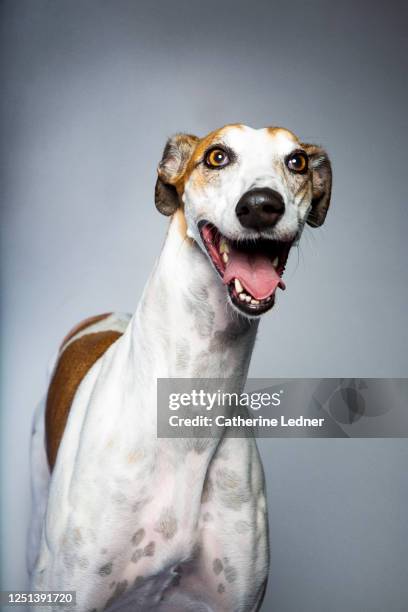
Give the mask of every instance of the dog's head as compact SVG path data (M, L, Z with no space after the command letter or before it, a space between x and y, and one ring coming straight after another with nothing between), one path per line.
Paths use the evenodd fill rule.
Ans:
M285 288L282 277L291 246L299 239L305 223L317 228L324 222L330 201L331 187L331 166L326 152L318 146L303 143L290 131L280 128L253 129L243 125L229 125L211 133L202 139L188 134L177 134L167 142L158 170L155 198L157 208L165 215L173 215L180 207L185 217L187 234L202 248L227 288L230 301L239 312L247 316L258 316L272 308L277 287Z

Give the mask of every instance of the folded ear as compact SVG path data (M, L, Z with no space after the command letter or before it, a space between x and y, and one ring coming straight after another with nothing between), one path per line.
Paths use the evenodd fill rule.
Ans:
M155 188L155 203L158 210L163 214L168 216L173 214L180 205L179 194L178 196L177 185L181 180L185 171L193 150L196 144L199 139L195 136L187 134L177 134L168 140L164 149L162 158L157 168L158 176Z
M309 159L309 164L312 170L312 174L313 190L311 208L306 222L313 227L317 227L323 224L330 204L332 180L332 173L330 160L325 150L315 145L307 144L303 145L308 155Z

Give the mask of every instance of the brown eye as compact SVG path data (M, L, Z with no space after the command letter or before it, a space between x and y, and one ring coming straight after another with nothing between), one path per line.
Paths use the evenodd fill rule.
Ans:
M208 167L214 168L218 168L226 166L230 162L229 158L226 152L220 148L216 148L211 150L207 153L205 158L205 162Z
M286 164L289 169L290 170L297 173L303 173L307 171L308 165L308 159L305 153L301 152L295 152L289 156L286 160Z

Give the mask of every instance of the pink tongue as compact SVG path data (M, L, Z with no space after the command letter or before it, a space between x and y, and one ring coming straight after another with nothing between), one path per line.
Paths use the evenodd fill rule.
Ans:
M278 285L284 290L285 286L279 275L274 268L270 259L264 255L256 254L248 254L242 251L236 250L230 246L229 259L225 269L223 280L224 284L228 284L235 278L239 279L244 288L257 300L262 300L273 294Z

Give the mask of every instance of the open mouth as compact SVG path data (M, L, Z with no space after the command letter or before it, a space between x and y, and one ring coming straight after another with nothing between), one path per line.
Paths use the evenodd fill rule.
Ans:
M260 238L255 240L247 241L232 241L228 239L212 224L206 221L201 221L198 226L203 242L210 257L223 282L228 288L229 295L232 302L240 311L247 315L257 316L266 312L274 306L276 288L286 289L282 278L292 242L284 242Z

